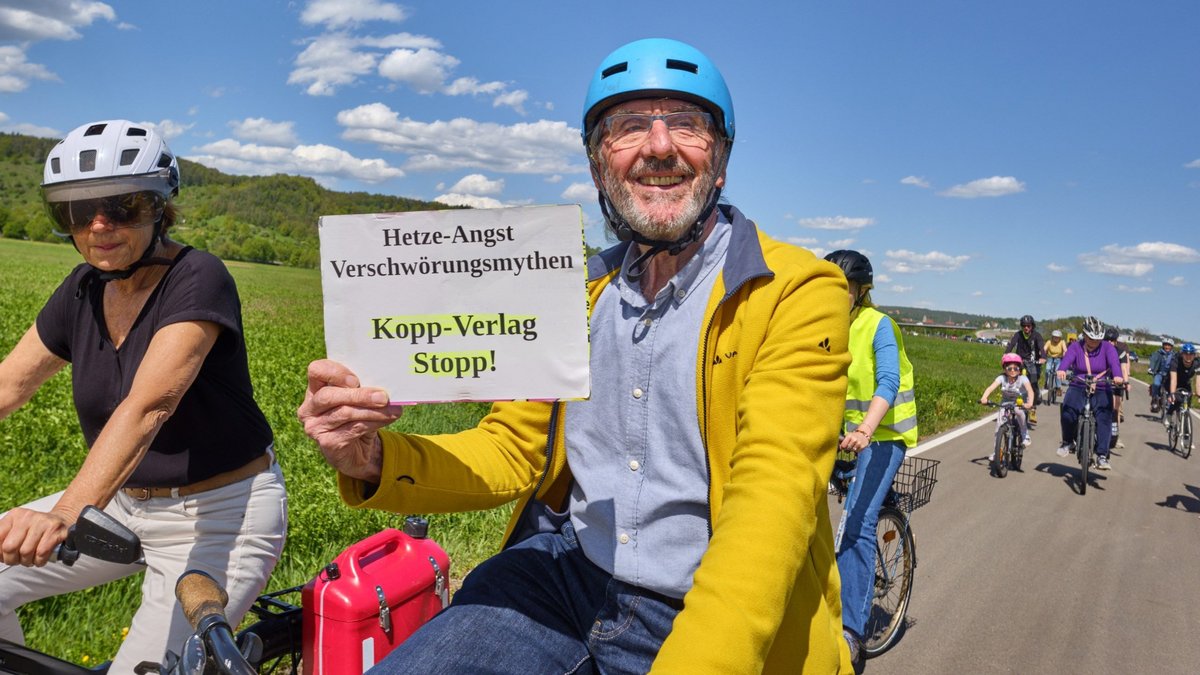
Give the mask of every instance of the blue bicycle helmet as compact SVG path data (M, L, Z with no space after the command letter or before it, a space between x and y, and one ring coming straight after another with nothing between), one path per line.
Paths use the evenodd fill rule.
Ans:
M1188 343L1183 344L1180 350L1181 354L1196 354L1196 346L1192 343L1188 342Z
M585 143L599 116L605 109L624 100L658 96L679 97L702 106L714 115L718 128L722 129L727 140L732 141L735 135L735 122L731 96L721 73L705 55L690 45L670 39L650 38L628 43L614 51L603 60L593 76L584 105L582 136Z

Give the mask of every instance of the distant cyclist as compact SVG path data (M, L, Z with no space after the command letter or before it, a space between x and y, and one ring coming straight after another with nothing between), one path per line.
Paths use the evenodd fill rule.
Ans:
M1031 315L1026 314L1020 318L1020 330L1011 338L1006 347L1005 352L1018 354L1025 362L1027 374L1031 382L1038 382L1041 365L1045 363L1044 341L1040 333L1035 330L1035 322ZM1029 413L1029 422L1037 424L1036 406L1040 404L1040 392L1034 387L1034 406Z
M1119 340L1119 331L1114 327L1108 327L1105 332L1104 339L1115 347L1121 366L1121 375L1127 382L1130 374L1130 365L1129 350L1127 344ZM1112 443L1114 447L1123 448L1124 444L1119 439L1119 424L1124 422L1124 416L1122 410L1123 402L1127 389L1116 392L1113 401L1114 417Z
M1081 330L1081 339L1069 347L1057 373L1062 380L1070 377L1061 408L1060 415L1062 444L1056 452L1062 458L1069 454L1075 437L1076 424L1085 404L1086 388L1081 378L1085 376L1110 377L1117 385L1124 381L1123 374L1116 350L1111 344L1103 340L1105 330L1103 325L1096 317L1088 316ZM1102 382L1097 384L1091 401L1096 421L1096 468L1103 470L1110 470L1109 447L1111 436L1112 411L1111 388L1109 384Z
M1021 374L1022 360L1018 355L1010 353L1003 355L1001 361L1003 372L985 390L981 396L980 403L986 404L992 392L1000 387L1003 403L1014 402L1021 398L1024 410L1015 410L1017 423L1023 439L1022 448L1029 447L1031 442L1024 413L1032 408L1034 396L1033 387L1027 377ZM1003 414L997 413L997 429L999 429L1003 419ZM989 461L995 459L993 454Z
M1189 342L1182 345L1178 357L1174 361L1169 378L1169 399L1168 413L1165 423L1170 429L1170 416L1183 402L1178 393L1180 389L1186 389L1193 395L1197 393L1197 379L1200 363L1196 358L1196 346Z
M1056 329L1051 332L1051 339L1044 346L1046 356L1045 375L1045 389L1060 386L1056 375L1060 362L1070 344L1063 339L1063 334L1061 330Z
M1159 412L1160 399L1163 380L1166 379L1169 386L1169 375L1174 357L1174 344L1170 338L1163 338L1162 347L1151 355L1148 373L1153 379L1150 389L1151 401L1151 413Z

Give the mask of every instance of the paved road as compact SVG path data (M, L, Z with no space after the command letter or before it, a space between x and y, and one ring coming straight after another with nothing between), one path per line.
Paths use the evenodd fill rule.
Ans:
M906 630L891 651L866 663L868 673L1200 673L1200 451L1187 460L1167 450L1165 429L1149 417L1147 388L1138 384L1127 407L1121 438L1126 447L1113 450L1113 471L1095 472L1085 496L1077 492L1079 470L1073 455L1061 460L1055 454L1059 438L1058 407L1040 407L1040 423L1021 470L1001 479L991 477L987 464L993 429L988 423L922 453L942 461L931 503L912 514L919 564Z

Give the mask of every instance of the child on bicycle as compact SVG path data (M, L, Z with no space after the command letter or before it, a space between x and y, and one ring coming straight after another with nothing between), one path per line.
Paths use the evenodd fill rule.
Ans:
M1026 422L1025 411L1031 409L1034 401L1033 388L1027 376L1020 374L1023 363L1022 357L1014 353L1007 353L1002 356L1001 362L1003 371L985 390L980 399L980 404L986 404L993 391L1000 387L1003 403L1012 402L1023 396L1022 409L1014 410L1023 440L1022 447L1028 448L1031 442ZM1002 414L998 413L996 421L998 430L1003 420Z

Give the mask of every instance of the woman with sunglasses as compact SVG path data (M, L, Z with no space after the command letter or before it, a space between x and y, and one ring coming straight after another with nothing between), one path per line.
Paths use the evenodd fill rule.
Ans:
M1015 410L1019 430L1022 435L1023 443L1022 447L1029 447L1031 442L1026 422L1026 412L1033 407L1034 395L1033 388L1027 376L1021 374L1023 359L1015 353L1007 353L1002 356L1001 362L1003 371L985 390L980 399L980 404L986 404L990 395L999 387L1001 391L1002 402L1012 402L1023 396L1022 405L1024 410ZM1002 415L997 412L997 430L1002 422Z
M75 407L89 453L67 489L0 515L0 639L24 641L15 608L33 600L97 585L145 570L141 604L109 672L130 673L140 661L160 662L167 647L178 648L190 631L172 593L175 580L185 569L203 569L230 591L229 616L235 626L266 582L282 549L286 530L286 498L282 476L274 460L272 431L252 395L238 294L233 279L218 258L172 241L168 234L178 215L172 201L179 191L178 163L156 130L118 119L79 126L51 150L44 169L43 197L57 233L70 240L84 259L57 288L12 352L0 364L0 420L25 403L52 376L70 363ZM133 530L141 539L147 566L120 565L83 557L73 566L46 563L86 505L98 506Z

